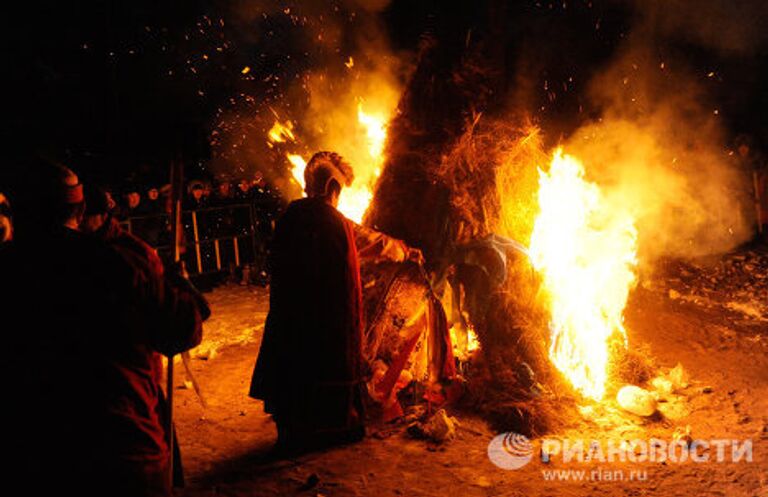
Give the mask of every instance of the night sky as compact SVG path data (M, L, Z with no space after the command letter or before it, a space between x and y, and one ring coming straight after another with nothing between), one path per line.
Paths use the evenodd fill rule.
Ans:
M130 2L28 2L6 11L4 78L7 82L1 130L11 153L39 152L65 161L94 178L111 183L163 181L169 158L183 155L193 174L203 175L213 152L210 139L221 113L236 106L256 114L286 99L289 83L299 80L304 72L335 60L340 64L358 42L360 32L373 22L385 33L394 54L412 55L426 36L439 40L449 64L460 60L468 43L483 38L501 51L497 95L494 108L520 107L553 138L565 136L586 119L594 119L602 111L588 99L586 82L610 60L638 23L641 10L631 1L487 1L457 2L398 0L391 2L282 2L206 1L162 2L139 0ZM766 9L758 2L740 2L738 9L728 7L728 2L668 2L677 11L659 16L654 23L653 53L671 65L679 61L701 80L708 97L714 102L731 139L744 135L760 150L768 134L764 116L768 113L766 43L758 28ZM330 45L317 45L314 34L333 27L342 34Z

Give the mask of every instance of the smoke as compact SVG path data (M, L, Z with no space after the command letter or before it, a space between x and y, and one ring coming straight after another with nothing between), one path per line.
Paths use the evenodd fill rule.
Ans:
M750 179L728 148L729 137L724 127L718 106L709 97L702 82L707 79L706 73L694 70L684 58L662 56L663 37L669 29L680 35L692 36L705 35L708 24L704 22L722 2L703 2L701 11L684 10L679 2L651 2L646 13L611 62L590 81L588 94L593 106L601 110L600 118L582 126L566 140L565 150L585 161L589 177L601 186L611 204L632 214L637 220L641 261L650 262L662 256L691 257L724 252L749 239L753 233L749 207ZM738 41L723 32L721 37L708 38L709 42L728 50L747 47L747 36Z
M727 251L751 237L750 181L741 164L728 152L730 139L718 106L708 93L709 70L694 66L696 58L679 46L713 50L720 54L745 54L764 46L766 35L754 25L762 6L729 6L721 0L705 0L692 6L682 1L609 0L635 6L634 27L622 39L612 58L591 79L586 94L578 97L596 118L582 125L564 141L565 150L585 162L589 178L598 183L617 209L626 209L637 219L642 259L650 261L663 256L695 256ZM233 2L231 9L233 35L239 42L238 52L250 54L241 63L251 69L229 106L224 106L215 127L213 168L218 171L236 167L246 175L258 167L273 181L289 187L290 167L284 155L301 154L306 160L315 150L336 150L350 161L358 176L370 180L379 164L370 158L368 130L361 126L359 110L384 123L392 118L411 66L409 55L392 52L378 14L389 4L381 0L347 0L333 5L312 0L288 7L282 2ZM291 123L296 139L278 144L268 143L267 133L276 120ZM502 225L520 239L526 239L525 226L505 211ZM536 171L526 164L526 178L533 178Z
M370 179L375 165L368 148L369 141L368 130L360 123L359 112L386 123L396 107L407 67L407 55L392 53L379 14L390 2L379 0L347 0L333 4L317 1L301 2L289 6L284 2L233 2L230 8L232 37L239 43L239 50L250 55L241 63L249 69L241 86L217 118L212 134L214 157L212 167L214 171L246 176L258 168L273 183L289 194L297 195L301 189L291 182L291 166L286 159L286 154L302 155L306 161L317 150L332 150L341 154L350 162L358 177ZM266 135L276 121L289 125L295 137L282 143L270 143Z
M349 70L350 74L339 76L330 75L323 71L312 73L308 79L306 87L309 97L309 104L299 123L306 143L310 149L336 151L346 158L354 168L356 176L368 176L373 172L369 169L374 166L366 129L361 124L360 114L361 112L385 126L396 108L401 92L402 87L396 72L399 62L396 58L383 55L377 58L369 58L362 55L351 59L355 65Z
M768 16L768 3L754 0L744 0L737 2L729 0L699 0L695 2L683 0L633 0L634 6L646 25L653 28L658 36L685 42L715 50L724 55L746 54L754 52L764 47L768 41L768 33L765 29L763 20Z

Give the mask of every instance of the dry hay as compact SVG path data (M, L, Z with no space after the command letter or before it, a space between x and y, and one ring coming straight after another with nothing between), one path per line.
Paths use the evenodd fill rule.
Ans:
M418 66L400 103L397 116L388 128L387 161L375 190L374 202L365 220L366 224L405 241L423 251L433 274L446 274L454 263L457 247L493 234L513 239L527 246L537 210L538 169L548 162L539 131L518 116L489 117L473 109L484 109L491 79L466 59L455 66L443 67L441 52L427 43L420 55ZM466 309L480 341L482 352L469 373L469 391L465 404L485 415L494 426L531 434L543 433L563 424L572 410L563 408L572 392L554 370L547 356L548 328L538 303L537 286L527 262L514 259L504 282L495 288L489 282L498 276L491 274L472 276L475 285L464 289L473 301ZM531 387L527 371L531 371L540 386ZM444 71L447 77L434 77Z
M496 430L513 431L535 436L560 428L576 416L575 394L554 369L548 357L548 318L540 301L538 276L534 273L526 257L518 253L507 253L507 278L498 288L488 288L479 283L464 290L485 297L479 302L474 298L467 307L481 346L481 352L471 366L468 376L469 384L464 406L484 416ZM547 160L538 130L529 126L512 126L505 120L482 119L478 116L470 123L441 163L438 174L450 193L449 223L455 243L465 243L494 233L527 244L537 210L538 170Z
M519 261L510 273L506 282L492 297L483 325L476 327L481 349L468 374L469 387L464 406L478 412L498 431L513 431L530 436L537 436L557 430L569 424L576 416L575 393L553 367L548 357L548 317L538 302L538 281L523 261Z
M612 341L609 347L610 361L608 367L609 381L611 384L620 386L627 384L641 386L647 384L657 373L658 369L653 360L650 348L647 344L633 344L632 347L624 347L622 341Z

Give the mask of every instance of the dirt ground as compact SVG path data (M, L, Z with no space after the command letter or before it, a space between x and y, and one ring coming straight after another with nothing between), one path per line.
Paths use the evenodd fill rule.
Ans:
M191 364L208 404L204 409L191 389L183 387L180 376L176 408L178 428L188 480L187 488L178 494L185 496L438 496L588 496L597 495L731 496L768 497L768 334L765 318L759 313L738 311L751 306L732 305L726 288L720 300L724 305L703 304L671 287L668 280L645 281L634 292L625 315L631 346L646 345L661 371L680 363L690 376L690 386L664 407L665 416L641 418L619 412L611 401L600 404L585 402L584 414L570 430L549 435L553 439L614 441L656 438L672 442L674 433L688 431L694 440L731 439L753 442L752 461L726 462L564 462L554 455L547 465L539 458L541 440L534 440L535 453L531 462L519 470L503 470L491 463L487 453L488 444L495 435L483 421L465 413L457 415L460 425L455 439L439 446L410 438L401 426L357 444L278 462L267 455L276 437L274 426L258 402L246 396L267 310L267 291L252 287L225 286L209 294L215 314L206 327L207 337ZM765 302L768 296L760 294L750 297Z

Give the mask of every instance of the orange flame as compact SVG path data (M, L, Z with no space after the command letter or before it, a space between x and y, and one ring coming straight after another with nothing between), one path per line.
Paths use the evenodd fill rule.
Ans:
M373 197L373 185L380 174L384 158L383 150L387 135L386 129L389 118L382 113L376 114L366 112L361 101L357 108L358 134L365 137L368 154L368 158L364 163L352 164L355 171L355 181L348 187L343 189L339 201L338 210L348 218L358 223L362 221ZM292 123L288 121L284 124L277 120L268 133L269 143L297 142ZM292 166L291 171L292 179L304 189L304 175L307 162L300 154L286 153L285 156ZM349 140L355 140L356 136L350 136Z
M636 281L637 249L637 232L634 219L628 212L610 203L598 186L584 179L584 167L580 161L558 149L554 155L548 172L539 171L539 213L535 222L530 244L531 263L542 275L544 288L549 298L551 341L549 355L554 364L584 396L600 401L605 392L609 354L609 339L616 334L622 337L626 347L626 331L623 324L623 312L631 289Z
M388 119L382 115L374 115L366 113L361 102L358 106L358 122L365 128L368 145L369 154L375 165L374 172L377 177L380 173L380 167L383 160L383 151L387 135L387 125Z
M373 197L373 186L380 173L384 159L383 152L387 134L386 128L389 118L381 114L369 114L364 111L362 102L359 102L357 111L358 123L365 133L369 158L366 164L357 164L355 168L355 179L352 185L342 191L339 201L338 210L348 218L358 223L362 222L364 216Z
M459 359L463 361L466 361L471 358L475 351L480 348L480 343L477 335L472 326L470 324L466 329L461 325L456 322L449 330L450 335L453 346L454 355Z
M293 180L297 182L303 189L305 188L304 173L307 164L305 160L300 155L294 154L287 154L286 156L289 161L292 165L291 173Z
M277 120L267 134L271 143L284 143L286 140L295 141L295 136L293 132L293 124L288 120L284 125Z

